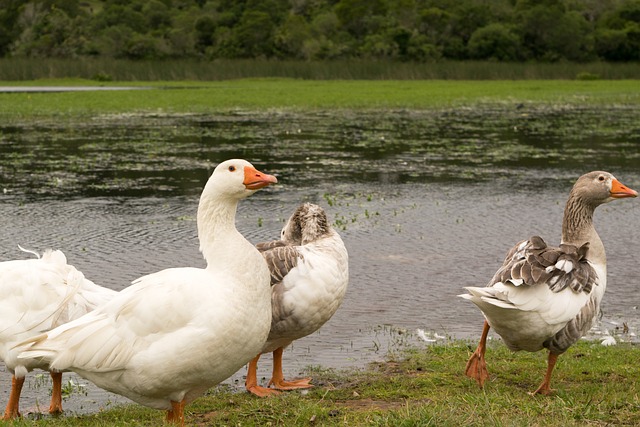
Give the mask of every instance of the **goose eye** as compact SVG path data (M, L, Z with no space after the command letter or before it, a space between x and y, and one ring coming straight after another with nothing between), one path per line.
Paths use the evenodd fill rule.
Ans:
M601 175L598 177L599 182L600 181L601 182L605 180L605 177Z
M234 172L236 169L236 167L234 166L229 166L228 170L231 172Z

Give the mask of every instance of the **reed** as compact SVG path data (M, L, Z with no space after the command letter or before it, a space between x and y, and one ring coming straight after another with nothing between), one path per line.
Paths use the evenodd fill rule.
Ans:
M429 63L419 63L361 60L348 60L317 62L262 60L227 60L205 61L192 60L130 61L99 58L57 59L5 58L0 60L0 81L21 81L43 79L78 78L102 81L171 81L184 80L203 81L269 77L317 80L423 80L428 79L459 80L588 79L640 79L640 66L636 63L504 63L500 62L448 61Z

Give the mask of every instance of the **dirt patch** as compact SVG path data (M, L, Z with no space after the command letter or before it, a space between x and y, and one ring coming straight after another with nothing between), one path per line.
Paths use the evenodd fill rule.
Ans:
M192 421L194 426L207 426L214 425L221 422L220 417L220 413L217 411L213 411L211 412L195 414L187 416L187 420L191 423Z

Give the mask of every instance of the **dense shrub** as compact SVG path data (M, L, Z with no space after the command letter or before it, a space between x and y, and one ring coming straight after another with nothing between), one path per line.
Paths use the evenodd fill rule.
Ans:
M492 59L510 61L515 61L520 59L520 51L521 49L519 37L505 25L498 23L492 23L475 31L472 35L468 43L469 55L474 59Z
M269 58L315 60L342 58L364 58L412 61L483 59L503 61L589 61L593 60L636 61L640 59L640 0L256 0L34 0L28 1L0 0L0 56L65 58L87 56L114 58L144 59L205 57L211 59L234 58Z

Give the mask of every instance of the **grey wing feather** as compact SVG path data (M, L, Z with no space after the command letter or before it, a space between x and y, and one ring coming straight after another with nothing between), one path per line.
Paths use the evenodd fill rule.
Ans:
M560 292L569 286L575 293L582 292L590 293L598 276L587 258L589 242L579 247L568 244L562 244L558 247L547 246L543 239L538 236L533 236L529 240L520 242L510 249L501 267L493 277L487 286L492 286L496 283L511 281L518 285L526 285L530 286L545 282L553 292Z
M297 246L278 246L263 252L262 254L268 265L271 275L271 284L272 286L282 281L285 276L292 270L303 257L299 252Z
M275 241L261 242L260 242L255 245L258 250L258 251L263 252L277 247L281 247L286 246L286 243L281 240L273 240Z

